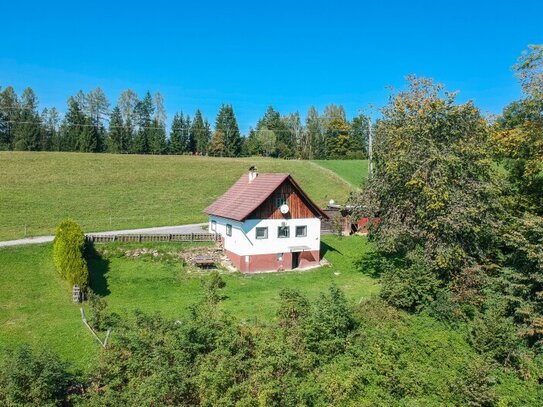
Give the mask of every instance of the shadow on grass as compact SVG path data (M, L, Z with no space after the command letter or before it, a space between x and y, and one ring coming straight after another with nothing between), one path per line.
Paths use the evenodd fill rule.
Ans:
M336 252L340 254L344 254L342 253L333 247L329 245L321 240L320 255L324 258L328 251L332 252Z
M87 259L90 281L90 286L95 293L103 297L109 295L110 293L107 280L106 275L109 270L109 260L104 258L96 249L92 243L89 243L86 248Z
M399 255L389 255L374 251L370 251L361 256L359 259L355 260L354 265L357 270L362 273L374 278L379 278L386 270L403 268L406 261L404 257Z

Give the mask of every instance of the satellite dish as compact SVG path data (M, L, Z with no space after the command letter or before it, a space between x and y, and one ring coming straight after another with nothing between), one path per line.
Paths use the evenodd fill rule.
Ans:
M287 214L289 212L289 208L287 204L283 204L282 206L281 204L280 210L282 214Z

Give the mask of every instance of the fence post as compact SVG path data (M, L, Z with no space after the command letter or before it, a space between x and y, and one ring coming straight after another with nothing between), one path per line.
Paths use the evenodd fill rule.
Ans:
M138 237L138 241L140 244L142 240L142 236L140 233Z
M191 242L195 241L194 240L194 233L191 233Z
M172 238L172 234L167 235L170 237L168 239L171 243Z

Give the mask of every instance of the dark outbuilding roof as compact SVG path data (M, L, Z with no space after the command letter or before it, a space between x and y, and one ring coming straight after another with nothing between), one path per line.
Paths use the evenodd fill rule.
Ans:
M238 221L243 221L267 199L284 182L288 179L301 196L303 197L311 208L322 217L326 218L328 217L303 191L300 187L288 173L263 173L258 175L251 181L249 181L249 174L242 175L238 181L212 204L205 209L204 214L222 217Z

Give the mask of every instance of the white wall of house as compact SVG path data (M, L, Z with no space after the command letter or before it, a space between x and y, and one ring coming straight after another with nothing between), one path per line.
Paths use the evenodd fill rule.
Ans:
M209 231L218 233L225 238L224 248L239 255L250 255L283 253L291 251L289 247L298 246L308 246L310 251L315 251L320 249L320 231L321 221L317 218L291 219L286 220L270 219L259 220L257 219L249 219L244 222L239 222L224 218L213 216L209 216ZM290 227L290 238L278 238L278 227L283 225L283 223ZM268 227L268 239L256 239L256 227ZM296 226L306 226L307 235L304 237L295 237ZM226 236L226 224L232 225L232 236ZM215 227L212 221L216 222Z

